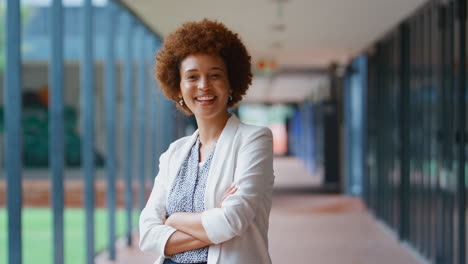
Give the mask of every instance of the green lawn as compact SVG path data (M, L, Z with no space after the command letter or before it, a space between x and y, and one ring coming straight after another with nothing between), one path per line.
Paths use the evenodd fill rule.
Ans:
M48 208L25 208L23 211L23 229L22 233L23 243L23 264L52 263L53 259L52 222L52 211ZM65 264L80 264L85 263L85 215L83 209L66 209L64 217L65 247ZM106 248L108 243L107 210L103 209L96 209L95 214L95 245L96 253ZM6 263L7 251L7 217L5 208L0 208L0 249L0 263ZM125 214L124 210L118 210L116 214L116 231L118 236L122 236L125 231ZM139 211L134 211L132 217L132 224L135 228L138 224Z

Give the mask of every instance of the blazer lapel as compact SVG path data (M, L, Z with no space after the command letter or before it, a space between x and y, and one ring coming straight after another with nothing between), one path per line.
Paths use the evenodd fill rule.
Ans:
M171 189L173 185L175 179L179 173L180 170L182 165L189 153L198 136L198 130L196 130L180 148L174 150L172 157L168 160L172 160L175 161L171 164L168 164L170 173L169 182L169 188Z
M219 188L220 183L224 180L230 180L225 177L233 177L233 175L228 175L227 171L222 169L226 169L225 165L233 162L232 158L230 158L232 154L230 150L237 131L237 129L240 123L239 119L232 113L231 116L228 120L217 142L213 158L211 164L207 180L207 183L205 191L205 208L208 209L216 207L215 201L217 192Z

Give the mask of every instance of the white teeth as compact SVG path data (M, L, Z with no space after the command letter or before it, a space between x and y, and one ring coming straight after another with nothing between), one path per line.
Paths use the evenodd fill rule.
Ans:
M197 97L197 100L201 101L205 101L214 99L214 96L209 96L211 97L206 96L204 97Z

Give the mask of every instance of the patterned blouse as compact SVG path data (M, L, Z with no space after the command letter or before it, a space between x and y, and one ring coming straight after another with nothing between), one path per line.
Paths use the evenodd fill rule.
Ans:
M168 215L178 212L186 212L199 213L205 211L204 198L206 184L212 158L214 153L214 148L206 161L199 164L199 150L200 142L199 137L184 162L175 181L168 198L167 211ZM208 247L187 251L176 254L171 257L171 260L178 263L198 263L207 261L208 253Z

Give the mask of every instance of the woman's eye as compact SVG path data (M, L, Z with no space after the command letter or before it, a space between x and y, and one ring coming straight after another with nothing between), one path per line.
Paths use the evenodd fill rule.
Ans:
M187 75L187 79L192 80L192 79L196 79L196 76L192 75L188 76Z
M212 77L214 78L218 78L222 76L219 74L213 74Z

